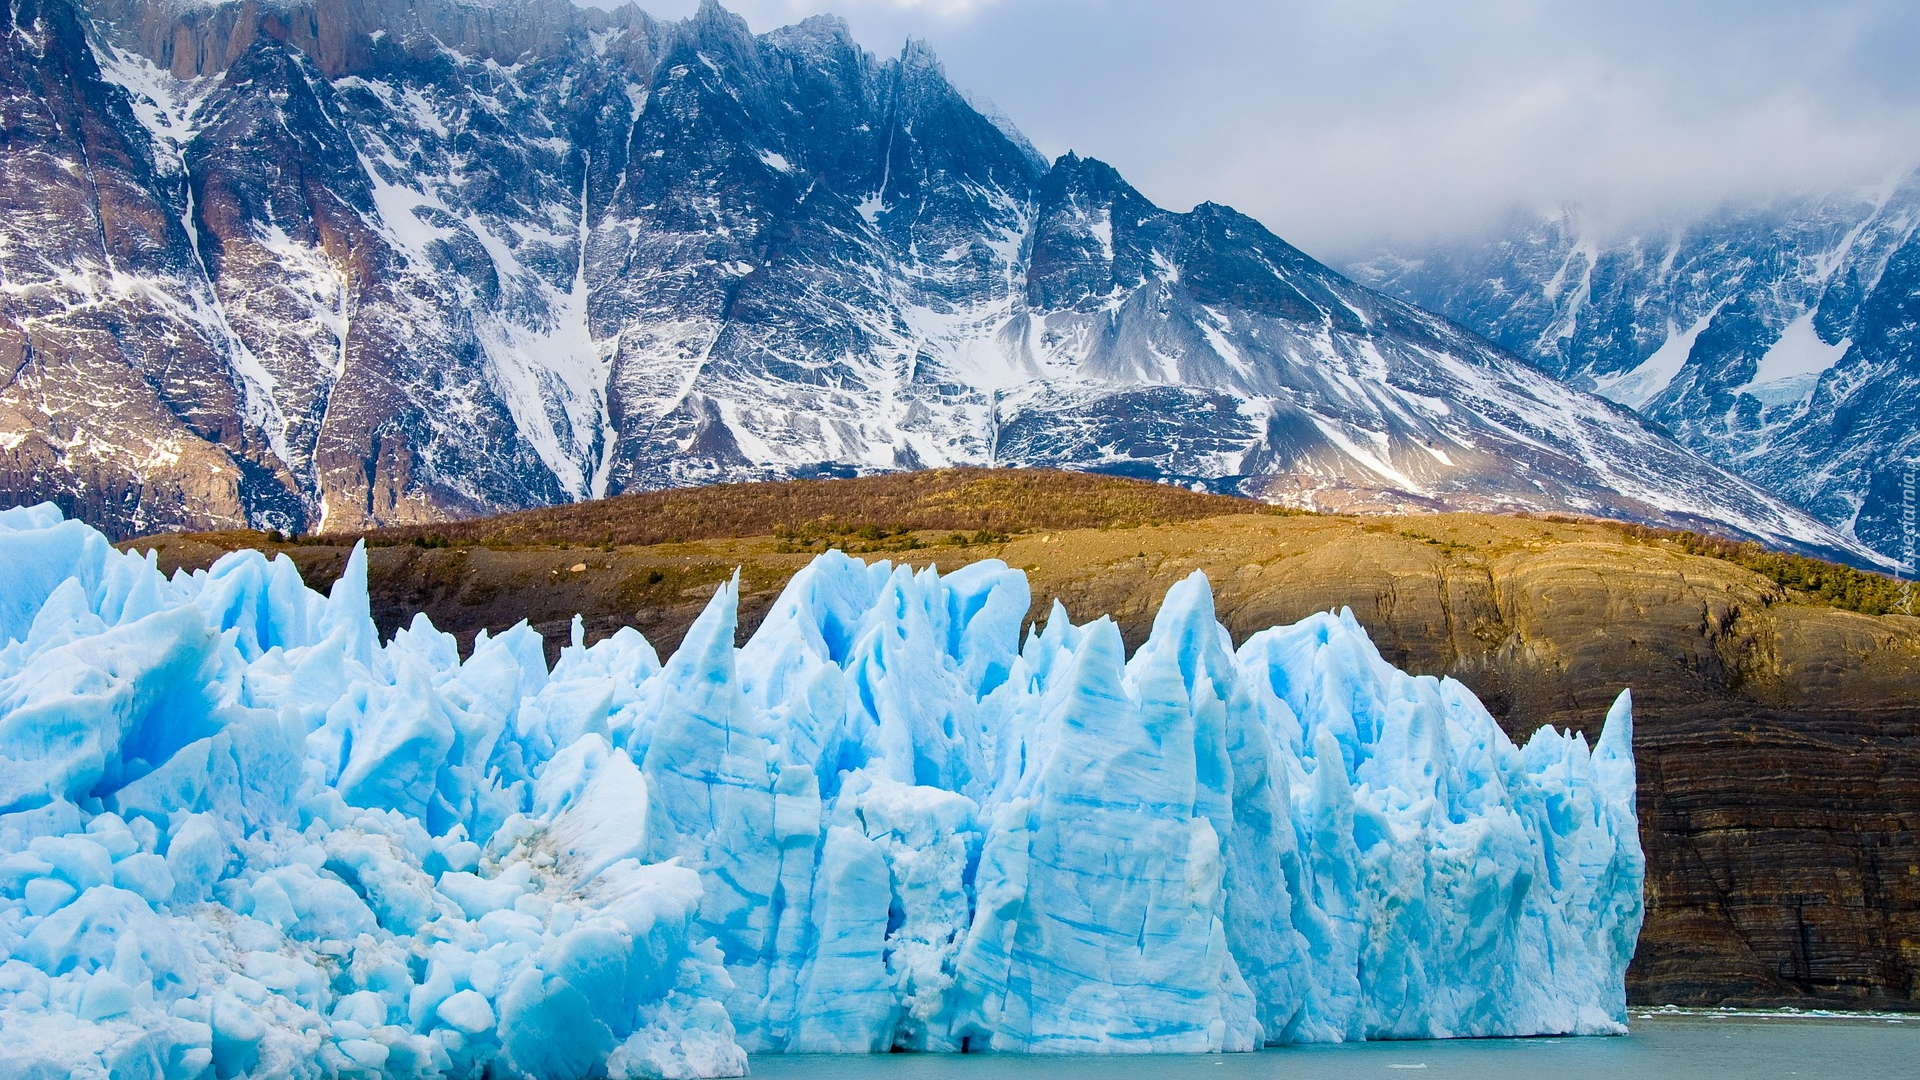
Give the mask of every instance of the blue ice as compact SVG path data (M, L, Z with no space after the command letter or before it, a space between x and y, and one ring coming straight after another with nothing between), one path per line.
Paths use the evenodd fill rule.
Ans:
M946 575L826 553L794 577L756 632L737 648L737 584L723 586L666 663L630 628L587 647L578 624L552 669L528 626L478 639L467 659L423 615L383 643L369 617L364 550L325 596L308 589L289 560L237 551L205 571L171 575L46 505L0 512L0 1075L101 1078L739 1076L749 1051L1213 1052L1289 1042L1623 1031L1625 975L1643 913L1629 696L1621 693L1596 744L1546 728L1516 747L1465 686L1392 668L1346 611L1258 633L1234 650L1200 573L1170 590L1146 642L1129 657L1110 619L1075 626L1060 607L1033 628L1025 575L989 560Z

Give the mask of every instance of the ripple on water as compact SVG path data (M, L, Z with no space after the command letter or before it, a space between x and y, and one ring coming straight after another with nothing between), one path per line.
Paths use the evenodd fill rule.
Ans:
M1418 1075L1421 1080L1877 1080L1913 1080L1920 1057L1920 1015L1664 1010L1634 1013L1631 1035L1617 1038L1547 1038L1395 1042L1278 1048L1254 1054L1126 1058L923 1055L823 1056L755 1055L751 1064L755 1080L1345 1080Z

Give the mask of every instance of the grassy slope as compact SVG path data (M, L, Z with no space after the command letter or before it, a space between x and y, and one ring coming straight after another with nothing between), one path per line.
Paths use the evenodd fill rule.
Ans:
M800 538L889 536L904 532L1007 534L1047 529L1127 526L1263 510L1261 503L1114 477L1046 470L996 470L965 468L891 474L856 479L727 484L637 494L444 525L381 530L367 535L371 544L422 541L435 544L538 545L648 545L704 539L775 535Z

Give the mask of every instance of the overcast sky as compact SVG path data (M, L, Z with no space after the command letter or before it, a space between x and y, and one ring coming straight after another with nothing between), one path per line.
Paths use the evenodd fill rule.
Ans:
M1152 200L1178 210L1208 199L1236 206L1315 255L1335 259L1480 229L1510 207L1579 204L1593 217L1629 223L1655 215L1686 215L1723 201L1865 183L1920 156L1920 3L1909 0L1240 0L731 0L757 32L824 10L845 16L864 46L891 55L908 35L929 41L962 91L998 106L1050 157L1070 149L1111 162ZM698 0L640 0L645 10L669 19L691 13Z

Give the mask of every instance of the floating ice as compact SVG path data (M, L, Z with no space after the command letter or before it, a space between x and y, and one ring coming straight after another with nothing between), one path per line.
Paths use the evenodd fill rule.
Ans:
M711 1076L742 1073L745 1051L1222 1051L1281 1042L1622 1030L1623 979L1642 915L1629 700L1622 694L1597 745L1546 729L1515 748L1465 687L1392 669L1344 612L1257 634L1234 652L1198 573L1170 591L1147 642L1129 659L1111 621L1074 626L1061 609L1020 640L1030 598L1023 574L989 561L944 576L825 554L795 577L752 639L736 650L736 588L723 587L666 666L632 629L586 648L578 627L552 670L528 627L478 640L468 660L422 617L382 645L369 618L363 552L326 597L306 589L290 562L244 551L172 579L48 507L0 510L0 1073L10 1077Z

